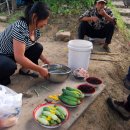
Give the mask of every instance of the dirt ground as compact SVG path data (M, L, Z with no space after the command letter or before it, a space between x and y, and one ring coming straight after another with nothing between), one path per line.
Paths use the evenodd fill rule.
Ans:
M125 99L130 92L129 90L125 89L122 81L125 76L127 73L127 68L128 70L130 60L128 56L130 53L130 47L126 44L128 43L118 31L115 31L114 37L113 38L112 43L110 46L112 53L117 53L113 55L98 55L92 54L91 58L95 58L99 60L91 60L90 63L89 68L89 72L90 76L96 76L101 78L106 86L105 90L103 92L94 102L84 113L72 126L69 130L130 130L130 121L124 121L114 112L110 109L109 108L106 103L106 99L110 96L118 99L121 100ZM57 31L62 29L69 31L71 31L72 35L71 39L74 39L76 36L76 32L78 24L77 23L77 17L64 17L63 19L61 15L60 19L58 18L53 19L55 18L50 19L48 26L43 29L43 34L39 41L43 44L44 48L44 53L52 63L59 63L68 65L67 64L67 57L68 51L67 46L67 42L65 42L55 41L55 35ZM11 77L12 81L11 85L8 86L18 92L28 91L30 90L32 85L37 84L41 82L41 79L33 79L18 75L16 71L16 74ZM101 45L98 45L94 44L94 50L92 51L103 51ZM2 31L3 27L3 24L0 24L0 28ZM100 60L104 60L105 61L100 61Z

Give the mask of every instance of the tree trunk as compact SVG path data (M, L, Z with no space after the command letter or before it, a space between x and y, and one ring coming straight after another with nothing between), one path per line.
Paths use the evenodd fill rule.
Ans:
M10 11L9 4L8 0L6 0L5 3L6 3L9 15L10 15Z
M14 12L15 11L17 7L16 2L16 0L12 0L12 11Z

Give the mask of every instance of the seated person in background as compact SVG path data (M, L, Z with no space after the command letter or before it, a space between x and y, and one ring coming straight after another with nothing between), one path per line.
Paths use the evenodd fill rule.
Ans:
M130 119L130 94L127 98L127 101L118 101L111 98L108 98L107 101L108 104L111 109L115 111L120 115L122 119L126 120L126 121Z
M84 39L84 36L87 35L88 37L95 38L106 38L105 43L103 46L104 49L109 52L109 48L108 46L111 42L112 37L114 32L116 21L115 23L115 18L114 18L111 10L105 7L105 6L107 2L104 0L96 0L95 3L95 7L94 7L91 9L87 11L83 14L80 16L79 20L81 21L78 31L78 38L80 39Z

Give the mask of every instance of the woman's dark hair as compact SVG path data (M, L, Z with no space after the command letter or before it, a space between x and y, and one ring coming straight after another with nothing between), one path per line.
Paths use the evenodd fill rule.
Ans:
M33 14L35 13L37 17L37 21L44 20L49 16L49 8L45 3L41 2L34 2L36 3L27 6L25 10L24 17L19 18L22 20L24 20L28 23L26 24L31 24L33 22L32 19Z

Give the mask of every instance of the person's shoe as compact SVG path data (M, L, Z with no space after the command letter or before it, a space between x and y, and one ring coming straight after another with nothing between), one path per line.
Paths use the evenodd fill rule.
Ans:
M104 44L103 47L103 48L106 52L110 52L110 47L109 49L108 44Z
M118 101L111 98L108 98L107 101L108 104L111 109L117 112L122 119L126 120L126 121L130 119L130 112L127 111L124 106L125 104L125 102Z
M130 82L126 77L123 81L125 87L129 90L130 90Z
M20 69L19 72L20 75L30 76L34 78L38 78L39 76L37 73L33 72L29 71L31 70L24 69Z

